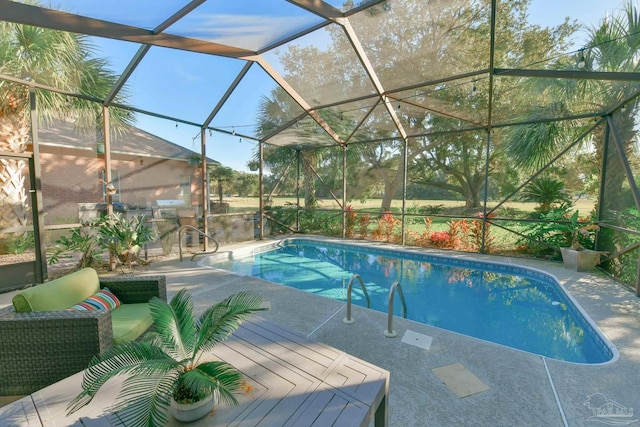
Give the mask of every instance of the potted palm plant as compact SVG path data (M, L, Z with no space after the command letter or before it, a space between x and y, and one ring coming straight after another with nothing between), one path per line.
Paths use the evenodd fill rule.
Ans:
M569 246L560 248L565 268L577 271L590 271L594 269L596 265L600 263L601 252L585 248L582 242L586 240L590 241L594 234L600 227L595 224L584 224L579 221L579 214L576 210L571 217L568 223L561 225L561 231L566 234L570 242Z
M176 294L169 304L155 297L150 302L151 313L154 320L154 331L145 335L142 340L113 346L94 358L85 371L82 384L83 390L67 407L69 415L89 404L100 388L110 379L124 374L126 378L112 408L127 426L162 426L167 424L169 410L179 421L193 421L210 413L215 401L225 404L237 404L237 398L233 395L246 387L242 373L228 363L220 360L207 361L202 357L217 345L225 340L253 313L261 310L261 297L247 292L239 292L210 307L196 320L190 294L184 289ZM188 413L189 405L195 412L194 416Z

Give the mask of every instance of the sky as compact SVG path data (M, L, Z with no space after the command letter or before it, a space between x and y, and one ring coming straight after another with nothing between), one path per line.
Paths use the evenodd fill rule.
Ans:
M137 108L198 123L204 121L244 65L244 61L152 47L128 81L129 103ZM254 64L247 75L212 122L213 126L235 134L231 135L215 132L207 135L207 156L238 171L248 171L247 164L255 152L256 142L241 136L253 135L260 98L270 93L277 86L258 65ZM300 11L285 2L287 9L276 16L268 11L275 1L237 0L233 2L205 2L216 7L215 13L202 13L202 18L228 23L213 36L222 42L231 43L235 41L256 48L316 21L314 17ZM576 20L586 28L595 24L607 14L622 7L624 0L530 0L529 21L542 26L560 24L567 15ZM136 125L146 131L195 151L200 152L200 139L198 127L138 114ZM113 70L119 74L124 69L139 47L132 43L92 38L99 50L95 54L107 53ZM183 3L142 0L137 2L127 2L150 13L127 13L128 24L152 26L166 15L168 10ZM106 9L98 0L66 0L73 3L67 10L73 10L77 7L95 7L95 11L87 11L87 15L109 20L115 17L97 15ZM188 21L178 28L168 29L190 36L197 36L196 29L201 27L198 22ZM326 32L320 30L322 34L311 34L300 42L321 46L327 39ZM280 73L284 72L276 53L268 53L264 56ZM576 37L576 51L582 44L586 36L586 30L581 28ZM219 10L220 3L229 5L227 10ZM278 50L286 51L287 44ZM339 1L331 1L335 5L340 5Z

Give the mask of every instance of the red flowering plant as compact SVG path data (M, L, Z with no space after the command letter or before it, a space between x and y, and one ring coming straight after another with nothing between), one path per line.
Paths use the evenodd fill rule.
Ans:
M368 234L368 229L370 222L371 218L370 215L365 213L365 214L360 215L359 220L358 218L359 227L359 231L362 238L366 238Z
M431 231L432 219L426 216L423 220L425 224L426 230L422 233L409 231L409 235L413 240L413 244L420 246L424 246L425 247L431 245L430 237Z
M382 215L378 222L379 226L380 232L385 235L387 241L391 241L391 236L393 233L395 228L400 221L396 218L393 215L390 211L385 211Z
M449 233L445 231L437 231L432 233L429 237L430 240L436 247L441 248L447 247L450 243L451 237Z
M346 237L353 237L355 224L356 224L356 219L358 215L353 209L351 205L347 205L345 212L345 233Z
M481 212L477 214L478 219L472 221L469 233L471 245L474 245L476 250L481 250L483 243L483 235L484 237L484 248L485 252L492 252L495 246L494 242L495 238L491 233L492 232L490 219L496 216L496 212L487 216L487 221L483 222L484 214Z

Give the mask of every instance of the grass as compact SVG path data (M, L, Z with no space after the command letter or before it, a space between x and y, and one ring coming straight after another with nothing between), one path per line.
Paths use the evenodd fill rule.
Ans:
M407 209L414 207L436 206L443 205L445 210L452 210L456 209L461 210L464 208L464 201L440 200L407 200L405 205ZM259 199L256 197L232 197L225 197L224 202L229 203L231 210L236 211L259 210ZM382 203L381 199L369 199L364 202L356 201L347 202L354 210L358 211L362 210L371 211L381 210L380 209ZM524 212L533 212L535 208L539 204L532 202L507 202L500 206L503 208L517 210ZM575 209L579 210L582 216L589 214L593 209L595 200L581 199L574 203ZM272 200L272 206L276 206L295 205L298 200L294 197L274 197ZM338 204L332 199L324 199L318 201L319 207L326 209L339 209ZM393 200L391 204L392 209L399 211L402 207L402 200ZM490 209L498 203L488 203L488 209ZM301 199L299 203L303 204L304 200Z

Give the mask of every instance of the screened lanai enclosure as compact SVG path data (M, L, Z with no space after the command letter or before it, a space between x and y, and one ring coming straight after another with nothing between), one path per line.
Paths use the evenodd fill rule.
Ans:
M159 229L183 214L221 242L254 239L277 233L304 232L480 253L560 260L559 248L571 245L574 234L582 246L601 252L600 268L640 293L640 195L636 183L639 167L637 129L640 87L640 13L631 1L467 0L334 0L138 1L50 0L45 2L0 0L0 254L23 254L2 269L27 268L19 274L37 282L46 279L49 248L87 219L115 211L128 216L143 215Z

